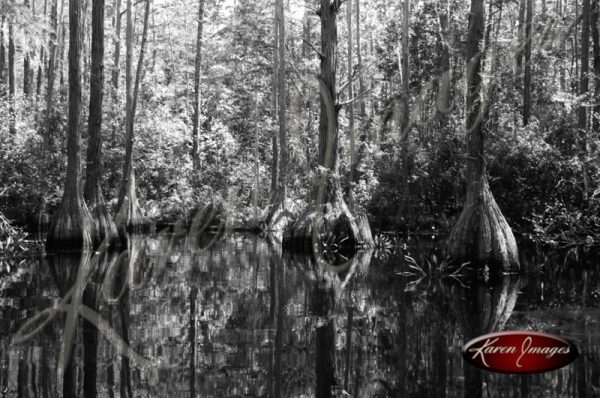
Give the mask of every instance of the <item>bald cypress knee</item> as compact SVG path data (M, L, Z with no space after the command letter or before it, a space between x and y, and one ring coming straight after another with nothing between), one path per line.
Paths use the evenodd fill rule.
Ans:
M104 0L94 0L92 7L92 42L89 114L88 122L89 140L87 151L87 157L86 180L84 190L84 196L94 221L95 231L94 236L97 243L107 237L116 236L116 227L107 209L102 190L102 167L101 163L102 143L102 118L104 71Z
M80 125L82 101L81 96L81 56L79 36L80 24L80 3L76 0L69 0L69 116L67 140L67 172L63 197L57 212L52 219L47 239L47 247L51 249L65 248L78 249L85 249L90 247L92 242L93 225L91 217L83 199L81 190L80 149Z
M467 189L466 198L462 212L451 232L448 243L448 254L452 259L471 262L479 266L490 265L490 271L497 271L501 272L518 271L520 267L516 242L513 233L495 201L489 186L486 171L486 162L484 156L484 126L483 121L484 113L481 95L482 78L481 73L481 52L479 51L484 31L484 0L472 0L467 45L467 101L466 116L467 151L468 151L466 176L467 180Z

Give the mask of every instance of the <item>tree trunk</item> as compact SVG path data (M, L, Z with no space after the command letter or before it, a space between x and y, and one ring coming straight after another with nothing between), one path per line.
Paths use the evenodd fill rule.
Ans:
M594 101L596 104L600 104L600 29L598 25L600 18L600 0L592 0L591 25L591 31L593 42L593 61L594 73L596 77L595 82L595 97ZM593 109L595 113L595 117L592 118L592 131L598 132L600 127L600 122L598 119L600 116L600 105L596 105Z
M278 141L279 145L279 163L278 184L277 189L279 198L275 201L280 205L282 209L285 209L285 204L287 180L288 147L287 136L286 103L287 92L286 87L285 47L286 34L285 31L285 18L283 0L277 0L278 36L278 44L277 48L278 54L277 85L279 137Z
M25 47L23 51L24 53L23 58L24 56L23 65L23 92L25 97L29 97L31 93L32 82L31 79L31 73L32 75L30 56L31 54L29 50ZM24 0L24 5L26 8L30 8L29 0Z
M526 13L525 36L525 56L524 75L523 98L523 125L527 126L529 123L531 112L531 86L532 64L531 56L532 54L532 43L533 39L532 32L533 2L533 0L527 0Z
M135 190L135 177L133 153L134 137L134 124L139 88L141 79L150 10L150 4L151 0L146 0L146 4L144 18L144 24L134 87L132 93L132 67L133 45L133 23L132 0L127 0L127 27L126 40L127 46L126 59L126 150L122 184L120 190L118 208L116 219L116 223L121 235L125 235L125 231L133 231L143 229L146 225L137 198Z
M353 186L355 182L356 156L355 118L354 109L354 103L347 104L347 109L349 128L348 132L350 147L349 179L347 196L350 207L354 207ZM352 12L352 2L349 0L346 9L346 17L348 41L347 42L347 65L348 99L351 100L354 98L354 85L352 84L353 74L353 54L352 49L353 45Z
M79 36L80 22L81 18L79 2L75 0L69 0L69 7L69 118L67 142L67 171L63 198L56 214L52 219L47 239L47 247L51 249L64 247L71 248L87 249L92 245L93 222L83 199L81 191L80 146L80 124L82 103L81 94L81 58Z
M448 113L452 110L451 101L451 77L450 54L450 43L448 42L449 32L449 25L450 13L449 0L446 3L445 12L439 14L440 31L438 39L438 54L439 58L438 75L438 90L436 100L436 107L440 128L446 128L448 121Z
M315 159L311 154L311 150L313 138L313 110L314 102L312 99L312 93L313 93L311 85L304 81L303 88L304 106L306 113L306 137L305 141L306 145L305 152L305 157L308 170L316 165ZM304 19L303 30L304 44L302 47L302 59L307 60L312 50L309 45L312 35L312 25L311 16L307 14ZM309 0L305 0L306 6L309 6Z
M47 164L50 151L51 137L51 127L53 112L53 97L55 69L56 63L55 57L56 53L56 42L58 35L58 17L57 13L58 5L57 0L54 0L51 5L50 16L50 31L48 41L48 63L46 68L47 86L45 99L46 103L44 126L42 133L42 160L44 164ZM40 195L40 203L37 212L37 231L41 237L48 227L49 213L48 215L46 197L44 193L48 191L47 170L43 169L41 172ZM38 72L38 91L41 91L41 82L43 57L41 57ZM46 1L44 8L46 13Z
M518 35L519 45L516 52L516 60L515 70L518 81L522 73L523 61L523 57L526 37L525 36L525 30L524 28L525 24L526 12L527 4L528 0L520 0L519 6L518 29Z
M514 86L515 93L519 93L523 92L523 59L525 44L525 31L524 27L525 23L527 4L528 0L519 0L518 30L517 37L517 46L515 50ZM523 111L523 103L519 101L520 99L518 95L514 95L514 102L515 110L520 108L520 112L514 112L514 118L515 126L520 118L522 121Z
M575 72L574 74L575 78L571 80L571 87L573 93L579 93L579 82L577 78L580 76L579 71L579 41L577 33L579 28L579 20L578 16L579 12L579 1L575 0L574 4L575 24L574 29L575 33L572 41L573 55L571 65L571 73L574 65Z
M45 53L43 44L40 48L40 52L39 57L37 74L36 93L36 105L41 93L42 82L43 76L43 66L45 63L45 58L46 56ZM48 0L44 0L43 14L43 18L46 18L47 14L47 4ZM43 41L47 40L46 39L46 34L43 35Z
M102 190L102 117L104 74L104 0L94 0L92 8L92 42L89 113L88 125L89 133L89 140L87 150L87 157L86 180L84 190L84 197L90 210L95 226L94 236L96 243L100 243L103 239L116 236L116 227L107 209Z
M409 177L412 161L410 158L409 143L410 121L410 54L409 47L410 11L410 0L404 0L403 5L403 27L401 47L401 58L399 62L402 83L400 97L398 113L401 142L401 156L402 160L401 179L401 189L402 193L401 204L399 211L399 215L403 220L408 229L408 218L411 213L409 209L410 203L410 194Z
M63 65L65 56L64 53L64 49L66 41L66 29L64 29L64 0L61 0L61 9L59 17L59 29L60 33L57 48L57 64L56 68L58 73L60 74L59 85L59 91L61 99L64 100L67 94L67 90L65 89L64 78L64 69Z
M337 101L336 88L337 42L337 27L336 20L341 1L321 0L318 14L321 22L320 76L319 75L320 93L319 148L319 174L313 191L311 203L307 209L284 235L284 244L294 249L302 251L311 251L316 254L320 243L323 250L324 237L333 240L335 246L342 250L352 250L360 246L372 246L372 237L361 235L361 231L370 230L368 222L359 229L356 219L351 213L343 198L339 173L339 133L338 118L340 107Z
M467 193L463 210L449 237L448 246L448 254L452 259L460 261L472 261L477 266L482 267L487 264L493 266L490 271L498 272L519 271L519 263L516 242L512 232L494 199L489 187L486 171L486 164L484 155L483 112L481 93L482 78L481 73L481 54L479 50L483 37L485 23L484 10L484 0L471 0L471 8L467 46L467 101L466 105L467 117L466 124L468 156L466 173L467 183Z
M266 222L268 229L279 235L291 220L290 214L286 210L285 201L287 194L287 175L288 153L287 123L286 116L286 97L287 93L286 86L285 45L286 34L285 31L285 17L283 0L276 0L275 6L276 8L277 44L276 48L277 54L277 104L279 131L278 138L278 150L279 157L278 162L277 183L275 192L272 196L272 201Z
M200 113L200 76L202 56L202 28L204 24L204 0L198 0L198 31L196 37L196 58L194 70L194 120L192 134L193 147L192 148L192 158L196 171L200 166L200 137L199 133Z
M48 48L49 53L47 71L46 109L46 114L44 138L44 152L46 155L50 148L50 138L51 131L50 129L54 103L53 100L53 95L55 79L57 42L58 38L58 0L54 0L51 9L51 28Z
M200 163L199 136L200 101L200 84L202 45L203 24L204 12L204 0L199 0L198 9L198 23L196 45L195 70L194 75L194 94L193 103L194 113L192 138L193 142L192 155L193 164L195 169L198 170Z
M8 60L8 69L9 91L9 133L14 136L16 133L16 121L15 98L15 48L14 39L13 24L9 22L8 27L9 37Z
M4 86L6 83L5 71L6 69L6 51L4 41L4 36L5 16L2 16L0 23L0 98L4 96L5 92Z
M273 54L272 94L272 110L273 118L276 117L278 110L278 91L277 93L278 85L278 70L279 66L278 53L278 45L279 41L278 36L279 34L277 12L277 6L275 6L274 13L273 34L274 38L273 45L274 49ZM279 178L279 172L278 168L279 164L279 158L277 133L272 135L272 154L271 177L271 201L272 203L277 192L277 186Z
M579 106L578 113L579 147L579 157L582 164L582 173L584 188L584 200L587 200L589 196L589 181L586 162L587 154L588 107L586 105L589 101L588 95L589 87L589 50L591 17L590 19L591 7L590 0L583 0L582 13L583 17L581 39L581 66L579 80L579 95L582 99L583 103Z
M356 45L357 61L361 72L364 67L362 58L361 29L361 25L360 0L356 0ZM360 105L360 111L359 118L364 119L366 115L366 102L363 96L359 101ZM359 74L359 87L360 93L364 93L366 89L365 84L363 73Z
M121 47L120 43L121 37L121 24L122 20L121 13L121 4L122 0L115 0L115 19L114 26L115 30L114 47L114 58L112 74L112 84L114 88L115 94L115 98L119 88L119 77L120 69L119 65L120 61L120 53Z

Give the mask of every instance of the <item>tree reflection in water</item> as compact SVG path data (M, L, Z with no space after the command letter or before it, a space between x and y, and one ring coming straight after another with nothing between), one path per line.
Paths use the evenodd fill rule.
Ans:
M164 249L168 236L133 236L126 247L97 259L96 254L48 256L44 259L28 258L18 271L0 279L0 397L30 397L93 396L95 388L98 397L225 397L246 396L269 397L494 397L580 397L597 395L600 382L599 337L600 278L597 269L580 264L569 264L552 252L523 259L546 272L465 287L454 281L427 277L416 284L412 278L399 275L405 268L401 255L384 260L372 259L370 253L360 253L349 266L337 273L322 269L313 259L281 253L277 244L254 236L234 235L223 238L204 251L191 252L182 239L173 239L173 250ZM575 363L557 371L525 377L484 372L463 363L461 349L468 340L480 334L507 329L548 331L572 339L583 353ZM119 346L79 316L70 324L64 311L23 344L10 344L21 327L37 313L57 306L86 266L91 272L78 297L131 345L128 353L141 355L153 364L171 364L175 367L148 367L145 362L121 356ZM58 381L58 359L69 352L62 344L69 332L75 337L70 361ZM426 248L411 254L420 264L430 255Z

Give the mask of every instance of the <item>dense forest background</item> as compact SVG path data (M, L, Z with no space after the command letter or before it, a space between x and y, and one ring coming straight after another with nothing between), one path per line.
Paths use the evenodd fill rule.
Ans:
M110 214L115 214L132 185L142 216L156 223L170 223L209 203L224 203L237 227L260 226L267 216L283 181L286 209L297 215L307 206L319 167L319 82L316 77L323 54L317 1L307 0L264 1L260 0L136 1L106 0L102 15L92 13L93 0L79 1L80 24L77 44L81 55L81 100L78 133L82 139L80 190L95 171ZM339 173L344 194L353 208L364 209L374 230L447 232L462 209L465 191L468 31L471 3L462 1L348 1L335 2L338 13L335 58L339 120ZM555 245L596 244L599 231L599 174L600 45L597 0L491 0L483 2L485 21L481 55L482 127L489 184L501 210L518 237L523 234ZM69 48L73 38L69 28L69 3L65 0L1 0L0 5L0 209L8 219L31 226L46 222L58 209L65 185L69 123ZM103 69L101 128L90 126L95 78ZM92 39L93 19L103 21L102 69L93 70L93 56L99 52ZM283 120L286 134L280 134Z

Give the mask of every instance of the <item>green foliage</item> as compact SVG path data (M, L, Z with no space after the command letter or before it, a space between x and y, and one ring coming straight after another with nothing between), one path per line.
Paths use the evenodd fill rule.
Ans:
M15 226L0 212L0 262L4 262L5 258L10 258L18 256L28 251L28 246L26 241L28 234L21 229ZM5 266L0 266L1 271Z

